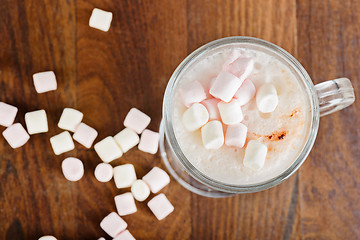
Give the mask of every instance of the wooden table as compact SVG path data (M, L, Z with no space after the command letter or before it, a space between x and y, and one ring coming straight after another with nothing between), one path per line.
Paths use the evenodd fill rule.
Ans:
M50 131L46 134L34 135L24 147L14 150L0 137L0 239L36 239L48 233L62 239L95 239L107 235L98 227L102 218L115 208L113 197L125 191L116 189L113 182L99 183L93 176L94 168L100 161L93 149L88 150L76 143L76 150L58 156L54 156L48 139L61 131L56 125L64 107L72 107L84 112L84 121L98 130L100 139L115 134L123 128L123 120L130 107L137 107L152 116L150 129L157 130L161 119L162 98L168 79L178 64L191 52L207 42L227 36L240 35L259 37L277 44L298 58L316 83L329 79L343 76L351 78L358 96L360 80L359 60L360 52L360 1L351 0L308 1L304 0L255 1L251 0L234 1L228 0L178 0L174 1L158 0L137 1L133 0L0 0L0 100L17 106L19 110L16 120L24 125L24 113L42 108L47 110ZM321 119L319 133L313 150L301 169L284 183L270 190L223 199L211 199L198 196L187 191L174 180L164 191L175 207L175 212L161 222L157 221L145 204L137 203L138 213L123 217L129 224L128 228L137 239L360 239L360 184L359 117L360 117L358 100L353 106ZM158 154L154 156L133 149L113 164L134 163L139 178L154 166L164 167ZM84 160L86 174L81 181L73 183L65 180L60 169L61 161L67 156L74 156ZM36 94L32 81L32 73L53 69L58 81L58 91ZM114 13L109 33L105 33L88 26L89 17L94 6Z

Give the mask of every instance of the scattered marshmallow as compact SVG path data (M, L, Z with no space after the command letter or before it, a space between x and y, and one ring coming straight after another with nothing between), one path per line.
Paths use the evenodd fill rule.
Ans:
M219 149L224 143L224 137L223 130L221 122L217 120L214 120L209 122L201 128L201 132L202 140L203 144L206 149Z
M25 114L25 121L28 132L30 135L35 134L41 133L48 132L48 125L47 118L45 110L36 110L38 111L29 112Z
M231 73L238 77L242 82L250 75L254 68L254 61L252 58L240 57L232 63L229 66L227 70Z
M193 103L198 103L206 99L206 94L204 88L199 81L192 81L184 86L179 90L182 102L186 107L190 107Z
M140 202L141 202L147 199L147 198L150 194L150 190L149 186L145 183L145 181L138 179L132 184L131 188L131 192L136 200Z
M115 204L119 215L122 216L129 215L135 213L137 210L135 202L133 195L129 192L123 194L115 196Z
M139 143L139 137L135 131L129 128L125 128L116 135L115 134L114 139L116 142L120 147L123 153L125 153L129 150L135 146Z
M93 128L84 123L80 123L77 127L73 135L73 139L84 146L84 147L89 148L91 147L94 141L98 135L98 132Z
M155 167L145 175L142 179L144 182L148 184L152 193L156 193L158 192L170 183L170 178L168 174L163 170L157 167Z
M192 132L198 129L207 123L209 119L209 114L205 106L199 103L194 103L192 106L185 111L182 117L182 122L187 131Z
M247 128L244 124L240 123L239 124L229 125L227 128L225 136L225 144L228 146L236 147L241 148L244 146L246 140L247 134Z
M116 236L127 228L127 224L116 212L112 212L108 215L101 221L100 226L107 234L114 238Z
M106 239L102 237L97 240L106 240Z
M208 111L209 115L209 121L214 120L220 120L220 115L219 110L217 104L221 101L217 99L208 99L201 102L201 103L205 106Z
M256 103L258 108L260 112L264 113L268 113L273 112L276 108L278 104L278 97L276 89L272 84L266 83L265 82L258 90L256 94Z
M158 151L159 139L159 133L146 129L146 131L145 129L141 135L141 138L138 147L138 149L144 152L151 153L149 154L154 154Z
M65 131L61 133L50 138L51 145L55 154L58 155L72 150L75 148L74 143L69 132L67 131Z
M62 114L58 123L58 127L62 129L67 130L72 132L76 132L75 131L77 127L81 122L83 118L83 113L80 112L80 111L70 108L65 108L62 113Z
M257 170L261 169L264 165L267 153L267 147L263 144L256 140L250 140L248 144L246 149L244 158L243 162L244 166L253 170Z
M126 230L122 232L113 239L114 240L136 240L128 230Z
M131 186L136 180L137 179L134 167L132 164L122 164L124 165L120 165L114 168L114 180L117 188L124 188L131 187Z
M228 125L241 123L240 122L244 119L243 115L240 104L239 104L238 100L234 99L228 103L223 102L219 102L218 105L219 110L221 118L223 123Z
M42 72L34 74L33 75L33 79L35 88L38 93L42 93L52 91L57 89L57 83L55 75L53 71L45 71L47 72Z
M37 240L58 240L54 237L49 235L41 237Z
M112 12L108 12L97 8L94 8L91 15L89 22L89 26L105 32L106 32L109 30L111 23L113 15Z
M28 134L24 128L20 123L17 123L12 125L3 131L3 135L6 140L13 149L18 148L24 145L30 138L29 134Z
M0 125L7 127L10 127L13 123L15 119L16 115L18 111L18 108L11 105L7 104L3 102L0 102Z
M161 193L150 200L147 205L159 221L163 219L169 215L170 213L174 211L174 207L173 206L163 193Z
M133 129L136 133L141 134L146 128L149 124L151 120L151 118L147 115L139 110L135 108L130 109L130 110L125 118L124 122L124 126L128 128Z
M242 106L246 104L255 96L256 90L255 86L254 85L250 79L248 79L244 81L236 93L234 97L239 101L240 106Z
M62 171L64 175L64 176L67 180L72 181L74 182L79 180L83 177L84 173L84 166L81 160L78 159L73 157L69 157L62 161Z
M95 178L100 182L107 182L111 180L113 176L113 168L110 164L106 163L101 163L97 165L94 172Z
M113 137L109 136L104 139L100 141L94 145L94 148L96 152L103 162L108 163L122 156L122 152L120 148L115 141Z
M240 79L236 76L226 71L221 71L220 73L215 80L211 88L210 89L210 94L216 98L220 99L225 102L229 102L234 96L236 92L242 84L243 80Z

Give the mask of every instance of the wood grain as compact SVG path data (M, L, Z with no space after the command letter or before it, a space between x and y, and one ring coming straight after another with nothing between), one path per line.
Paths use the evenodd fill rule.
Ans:
M106 234L98 226L103 217L115 209L113 197L127 190L117 190L113 182L99 184L93 175L94 168L100 161L95 152L76 144L77 149L57 157L52 152L48 138L62 131L55 126L64 107L73 107L84 112L84 121L98 130L100 139L121 131L124 117L131 107L137 107L153 117L149 129L157 130L161 119L162 98L168 80L176 66L191 52L205 43L225 36L242 35L259 37L277 44L298 58L316 83L329 79L344 76L351 78L358 95L360 73L357 65L360 48L360 5L358 1L330 0L326 1L284 0L257 1L247 0L138 1L130 0L115 1L107 0L0 0L0 100L19 107L18 122L24 123L23 117L26 112L38 109L47 109L50 132L33 136L25 146L16 150L11 149L4 139L0 139L0 239L36 239L45 234L51 234L61 239L96 239ZM174 180L163 190L175 207L175 212L161 222L157 221L145 204L137 204L139 213L124 217L129 229L137 239L360 239L360 194L358 188L360 183L358 125L359 105L357 101L352 107L321 119L318 138L308 159L296 174L280 185L270 190L223 199L211 199L198 196L187 191ZM133 163L140 178L155 165L163 167L159 155L152 156L133 149L112 164ZM72 183L64 179L60 169L61 161L68 156L74 156L84 160L85 176L80 182ZM44 70L54 70L58 80L58 91L37 95L32 82L32 74ZM94 6L114 13L110 31L106 33L88 27L88 21Z

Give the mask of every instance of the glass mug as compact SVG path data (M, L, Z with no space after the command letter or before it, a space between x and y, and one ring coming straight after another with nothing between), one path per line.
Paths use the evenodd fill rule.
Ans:
M250 37L242 37L238 36L219 39L209 43L197 49L184 59L176 69L169 80L164 96L163 103L163 118L160 127L160 153L166 167L172 176L185 188L197 194L208 197L225 197L240 193L248 193L261 191L270 188L279 184L288 178L298 169L308 156L313 145L318 131L320 117L342 109L352 104L355 99L354 91L349 79L345 78L341 78L324 82L314 86L311 79L306 71L300 63L291 55L283 49L271 43L264 40ZM192 64L198 59L206 54L231 45L233 44L242 47L263 51L275 57L289 67L300 83L305 88L309 98L311 114L311 124L309 136L302 150L290 167L279 175L275 177L259 183L246 185L234 185L221 182L213 179L207 176L194 167L182 152L176 139L171 120L175 87L180 78L179 76Z

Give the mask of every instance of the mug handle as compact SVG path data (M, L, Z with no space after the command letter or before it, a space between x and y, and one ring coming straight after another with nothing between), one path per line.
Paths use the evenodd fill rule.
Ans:
M340 78L331 80L314 85L316 90L319 101L320 116L324 116L343 109L351 105L355 101L355 97L354 90L350 81L348 78Z

